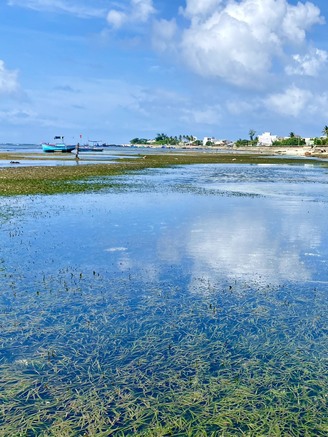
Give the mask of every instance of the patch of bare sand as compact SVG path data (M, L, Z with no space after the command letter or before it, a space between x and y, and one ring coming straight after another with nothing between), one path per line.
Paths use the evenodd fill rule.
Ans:
M283 147L261 146L257 146L251 148L252 153L259 153L269 155L280 155L302 157L317 157L328 158L328 147L324 146L317 147L313 148L309 146L295 147ZM250 148L238 148L238 150L246 151L244 152L250 151Z

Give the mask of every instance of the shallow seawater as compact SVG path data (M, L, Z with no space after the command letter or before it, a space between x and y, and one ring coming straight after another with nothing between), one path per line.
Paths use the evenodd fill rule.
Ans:
M196 165L162 170L152 170L132 176L118 177L122 189L94 194L0 198L0 320L1 338L0 361L0 435L45 436L130 436L326 436L328 432L327 406L328 396L328 298L327 171L316 167L236 165Z

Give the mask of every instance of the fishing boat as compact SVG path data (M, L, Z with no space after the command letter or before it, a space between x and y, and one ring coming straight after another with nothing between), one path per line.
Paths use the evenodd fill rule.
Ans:
M79 146L79 152L101 152L103 151L103 147L97 146L81 145L83 146Z
M57 152L68 153L75 149L75 145L68 145L64 143L64 137L62 136L55 136L54 139L57 142L53 143L42 143L41 145L44 152L49 153Z
M95 141L89 140L87 144L81 145L79 147L79 152L102 152L104 147L100 146L99 141ZM91 143L93 144L90 144Z

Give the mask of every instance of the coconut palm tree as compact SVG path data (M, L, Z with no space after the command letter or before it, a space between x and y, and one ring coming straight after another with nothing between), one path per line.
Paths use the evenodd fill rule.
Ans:
M328 126L326 125L323 130L322 132L324 136L325 135L328 139Z
M256 135L256 131L254 129L250 129L249 131L249 135L251 142L254 140L254 136Z

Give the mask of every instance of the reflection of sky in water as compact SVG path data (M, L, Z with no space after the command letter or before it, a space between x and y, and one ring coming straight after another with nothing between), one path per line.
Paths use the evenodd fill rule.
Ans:
M328 183L326 179L327 169L319 169L309 165L301 167L297 166L293 167L281 165L246 165L242 166L238 165L194 165L189 166L181 167L178 175L174 169L170 169L162 172L160 178L156 181L162 184L163 182L167 185L182 188L187 186L205 190L207 192L211 191L217 194L242 195L256 195L281 197L282 196L291 196L311 198L313 200L319 199L325 201L326 187ZM142 175L139 179L140 184L149 182L149 177ZM150 171L152 182L157 179L153 177L154 171Z
M193 166L176 169L150 171L138 176L118 178L124 185L116 191L91 194L0 198L0 319L1 335L0 364L2 411L6 423L1 422L2 435L177 435L198 435L200 430L207 435L282 435L326 435L327 351L327 246L326 170L306 168L239 166ZM163 423L181 422L183 426L159 433Z
M215 284L224 281L256 281L262 284L278 284L285 281L305 282L326 280L328 251L326 227L327 174L325 170L308 167L214 165L208 166L195 166L151 172L132 179L140 186L131 193L106 193L2 200L3 210L21 207L23 216L2 223L3 263L10 271L14 268L33 275L69 265L87 271L95 269L105 271L110 275L119 272L138 276L143 280L161 281L183 275L189 277L189 290L200 289L200 284ZM202 188L201 195L194 188ZM122 181L131 180L125 177Z

